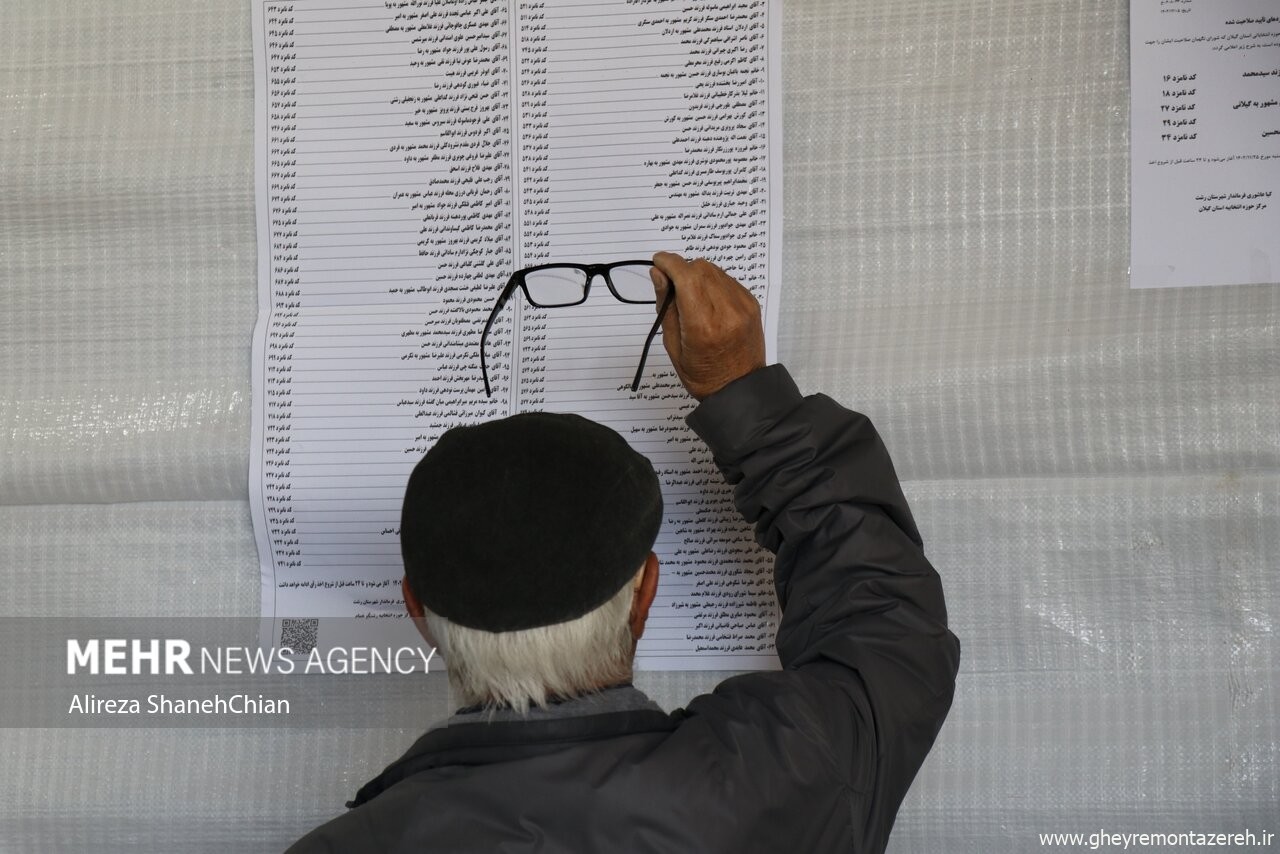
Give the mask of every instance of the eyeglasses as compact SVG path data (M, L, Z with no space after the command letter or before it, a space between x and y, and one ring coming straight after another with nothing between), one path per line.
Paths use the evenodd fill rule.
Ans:
M598 275L602 277L613 296L621 302L631 304L656 304L656 297L649 271L654 265L650 261L629 260L605 264L586 265L557 263L532 266L513 273L491 312L485 325L480 344L481 365L486 395L492 396L487 369L485 343L496 318L518 286L530 304L540 308L568 307L585 303L593 280ZM647 337L631 389L637 391L651 343L661 326L662 320L674 296L674 287L670 286Z

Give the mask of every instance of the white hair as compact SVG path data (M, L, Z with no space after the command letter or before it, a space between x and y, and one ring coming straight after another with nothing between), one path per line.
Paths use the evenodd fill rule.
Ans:
M532 705L545 708L550 700L569 699L628 681L632 676L633 642L629 619L635 589L629 582L609 600L583 616L565 622L523 630L496 633L462 626L426 610L427 626L447 664L450 684L461 706L511 707L522 713Z

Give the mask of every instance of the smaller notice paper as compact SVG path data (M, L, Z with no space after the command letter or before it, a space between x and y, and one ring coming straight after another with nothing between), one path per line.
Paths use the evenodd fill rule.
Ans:
M1135 288L1280 282L1280 4L1273 0L1131 0L1131 117L1132 221L1131 286Z

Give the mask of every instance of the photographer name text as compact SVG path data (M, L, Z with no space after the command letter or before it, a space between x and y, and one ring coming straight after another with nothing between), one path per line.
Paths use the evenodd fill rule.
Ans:
M164 694L150 694L145 699L131 698L101 698L93 694L77 694L72 697L67 714L96 715L285 715L292 713L289 700L269 697L259 694L255 697L247 694L234 694L226 696L219 694L204 698L170 697Z

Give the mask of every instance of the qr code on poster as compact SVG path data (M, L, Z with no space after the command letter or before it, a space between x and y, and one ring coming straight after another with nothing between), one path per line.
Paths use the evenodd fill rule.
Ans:
M304 656L309 655L316 646L319 622L318 618L297 619L293 618L286 618L281 620L281 635L280 646L289 648L295 655Z

